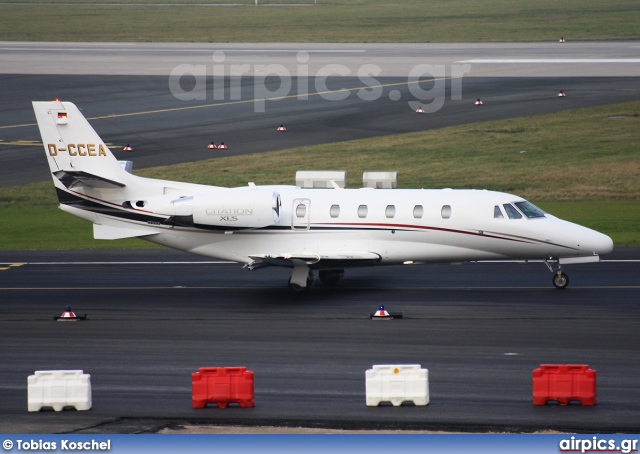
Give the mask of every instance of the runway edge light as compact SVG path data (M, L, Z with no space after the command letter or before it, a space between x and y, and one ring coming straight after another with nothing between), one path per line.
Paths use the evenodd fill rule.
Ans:
M53 316L54 320L59 321L73 321L86 320L87 318L87 314L85 314L79 315L72 311L71 307L72 306L68 305L63 313L59 316Z
M557 96L558 97L565 97L566 95L563 90L560 90Z
M224 143L226 142L221 142L219 146L218 145L218 149L226 149L229 147Z
M207 145L207 149L214 149L218 148L214 142L212 141L211 143Z
M374 313L371 315L371 319L380 320L390 320L391 318L389 312L385 310L384 305L380 305L378 310Z
M476 98L478 99L475 101L474 105L479 106L483 105L483 103L480 98Z
M376 312L370 313L369 315L372 320L389 320L397 318L403 318L403 312L390 312L385 309L384 305L381 304Z
M425 112L422 106L420 106L415 112L419 114L424 114Z
M286 131L286 127L282 124L277 128L277 131Z
M129 152L134 150L133 149L130 145L129 143L123 148L123 151Z

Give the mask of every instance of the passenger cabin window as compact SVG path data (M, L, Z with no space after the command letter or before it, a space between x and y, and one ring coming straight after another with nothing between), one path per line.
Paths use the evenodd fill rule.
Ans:
M332 218L336 218L339 217L340 211L340 206L338 205L332 205L330 209L330 215Z
M535 218L545 218L545 212L529 202L525 201L521 202L514 202L514 203L526 217L530 219Z
M365 218L366 217L368 213L368 209L367 205L360 205L358 208L358 217L363 218Z
M305 217L306 213L306 205L302 204L298 204L296 208L296 215L298 218L302 218Z
M494 218L497 219L503 219L504 217L504 216L499 206L495 205L497 206L494 206Z
M509 219L521 219L522 215L510 204L503 204L503 206L506 212Z
M443 219L448 219L452 216L451 215L452 210L450 205L444 205L441 210L441 215Z
M388 218L394 218L395 216L396 210L395 205L388 205L385 210L385 216Z
M422 205L416 205L413 210L413 214L414 218L422 218L424 213L424 210Z

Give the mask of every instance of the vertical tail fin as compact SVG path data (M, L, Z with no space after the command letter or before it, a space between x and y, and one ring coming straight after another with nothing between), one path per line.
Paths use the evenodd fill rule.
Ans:
M52 101L54 102L33 102L34 110L50 168L55 181L56 177L66 187L79 183L95 187L122 187L126 185L121 181L128 175L106 145L91 126L76 106L70 102Z

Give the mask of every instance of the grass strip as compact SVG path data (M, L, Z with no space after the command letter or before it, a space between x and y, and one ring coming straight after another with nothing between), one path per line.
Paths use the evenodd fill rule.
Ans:
M313 0L261 0L257 7L254 0L223 1L185 0L132 0L121 3L105 0L21 0L14 3L4 1L0 6L0 41L181 42L308 42L312 43L419 42L491 42L556 41L561 37L571 40L603 40L638 39L640 35L640 10L636 0L609 0L605 2L593 0L429 0L318 0L315 6ZM240 7L212 6L220 3L244 4ZM288 5L274 7L273 3Z

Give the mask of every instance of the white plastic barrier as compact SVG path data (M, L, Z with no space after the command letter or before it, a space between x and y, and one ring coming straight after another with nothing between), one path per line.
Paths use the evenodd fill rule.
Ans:
M36 412L45 407L51 407L56 411L62 411L64 407L74 407L79 411L90 410L92 405L90 374L84 374L82 370L57 370L53 371L36 371L35 374L28 377L28 412Z
M417 406L426 406L429 402L428 379L428 369L421 369L421 365L374 365L373 368L366 371L366 406L377 406L382 402L390 401L394 406L399 406L405 401L411 401Z

